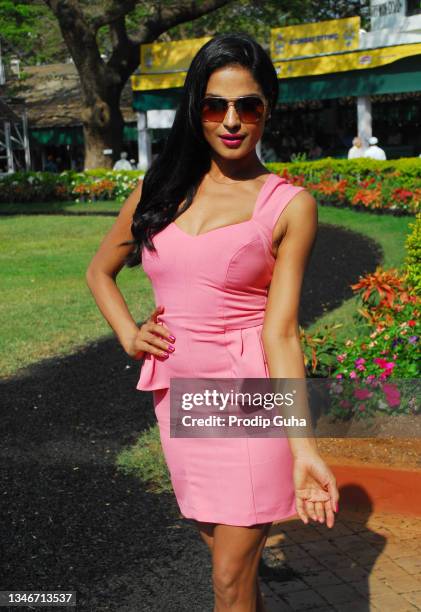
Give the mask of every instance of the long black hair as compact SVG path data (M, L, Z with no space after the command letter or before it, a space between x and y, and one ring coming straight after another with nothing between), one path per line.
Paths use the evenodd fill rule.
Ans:
M134 250L125 258L124 264L129 268L141 264L141 254L143 246L152 251L156 250L150 238L163 229L190 206L203 177L210 168L211 158L211 150L203 134L200 110L200 105L205 93L208 80L213 71L225 66L236 64L248 69L266 97L271 111L276 104L278 96L278 80L275 68L268 54L254 38L245 33L229 33L215 36L201 47L192 60L185 81L181 100L176 111L174 121L162 151L153 161L144 176L140 200L135 211L131 228L134 239L121 244L135 244ZM182 210L177 211L182 200L186 200Z

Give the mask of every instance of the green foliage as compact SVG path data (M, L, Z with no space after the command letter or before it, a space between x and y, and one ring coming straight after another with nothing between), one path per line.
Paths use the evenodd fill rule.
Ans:
M22 59L28 65L40 63L49 63L57 61L63 61L68 55L57 21L45 3L39 1L13 2L9 0L1 0L0 5L0 30L2 41L2 49L6 65L10 58L16 56Z
M421 186L421 158L416 157L412 158L403 158L383 161L366 158L358 158L353 160L341 159L327 157L319 160L298 162L294 163L294 173L305 175L310 180L316 181L322 177L330 176L333 179L338 180L347 179L351 177L361 180L374 176L380 178L389 177L393 177L400 182L404 182L405 186L410 187L411 181L415 180L417 185ZM281 174L284 170L288 170L292 165L288 162L267 163L267 167L274 171Z
M220 33L235 31L247 32L258 40L265 48L269 50L270 28L361 14L362 27L367 27L368 0L301 0L236 0L199 18L175 26L157 37L157 42L209 36ZM10 55L16 55L24 59L27 64L48 63L64 60L69 54L64 42L56 18L43 0L31 0L16 2L9 0L1 0L0 5L0 30L4 45L3 51L7 60ZM167 5L174 6L173 0L164 0L160 2L137 2L134 9L125 15L125 23L128 34L134 37L138 34L140 25L145 20L154 16ZM96 16L102 14L109 3L105 0L79 0L75 3L80 7L87 21ZM112 35L108 24L99 29L96 37L100 53L110 54L112 50Z
M408 281L414 288L418 296L421 296L421 211L416 216L415 222L409 224L413 229L408 235L405 243L407 254L405 261L405 266L408 276Z

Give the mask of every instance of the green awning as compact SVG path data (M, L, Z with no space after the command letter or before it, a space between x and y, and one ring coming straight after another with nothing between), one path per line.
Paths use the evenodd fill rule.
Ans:
M29 135L32 140L41 145L61 146L62 145L84 145L83 128L81 126L64 127L40 128L29 128ZM137 141L137 127L135 123L124 124L123 135L123 141L126 142Z
M35 128L29 128L29 136L32 140L41 145L51 145L55 146L66 145L83 145L84 140L83 137L83 131L81 126L74 126L70 127Z
M147 110L151 110L174 109L180 101L183 88L168 88L170 89L165 89L150 91L133 91L133 110L140 112L146 112Z
M279 103L287 103L304 100L319 100L350 96L355 96L421 91L421 55L404 58L386 65L371 69L364 69L311 76L279 79ZM162 109L175 108L181 96L182 88L149 91L133 91L133 108L137 111L146 111L152 109Z
M285 103L306 100L319 100L350 96L360 96L380 94L421 91L421 56L412 56L377 68L334 73L307 77L301 77L279 80L279 103Z

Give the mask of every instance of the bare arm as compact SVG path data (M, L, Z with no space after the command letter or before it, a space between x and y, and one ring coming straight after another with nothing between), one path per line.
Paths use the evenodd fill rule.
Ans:
M142 181L137 186L125 201L115 222L102 241L99 248L90 262L86 272L86 282L102 314L116 334L123 347L129 355L134 357L141 351L147 351L161 356L169 344L155 336L152 332L158 333L165 336L169 336L169 330L162 324L154 323L157 308L141 333L139 328L130 313L126 302L116 283L116 277L123 267L125 257L132 251L133 245L117 246L122 242L134 239L131 230L132 219L141 195Z
M278 249L266 309L262 337L267 357L270 377L278 379L285 378L305 379L305 370L301 344L299 337L298 314L302 283L307 263L317 232L317 204L312 195L305 190L295 195L282 215L287 228ZM289 437L289 443L294 456L312 450L317 452L317 446L314 438L308 436L303 438Z

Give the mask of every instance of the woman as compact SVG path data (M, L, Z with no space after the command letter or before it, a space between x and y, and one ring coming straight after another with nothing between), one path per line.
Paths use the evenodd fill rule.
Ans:
M254 150L279 93L277 74L266 52L248 34L217 35L203 46L195 56L187 74L182 98L163 151L154 161L143 180L125 202L115 223L87 269L87 282L104 317L109 323L129 356L144 360L137 389L152 390L162 445L178 504L184 517L193 519L212 556L215 612L265 610L256 574L271 522L297 514L305 524L311 519L333 526L339 496L334 477L317 452L313 438L183 438L169 437L170 378L185 378L305 378L297 321L301 282L317 229L317 206L310 193L267 171ZM123 265L134 266L141 262L152 283L157 306L140 328L136 325L114 280Z

